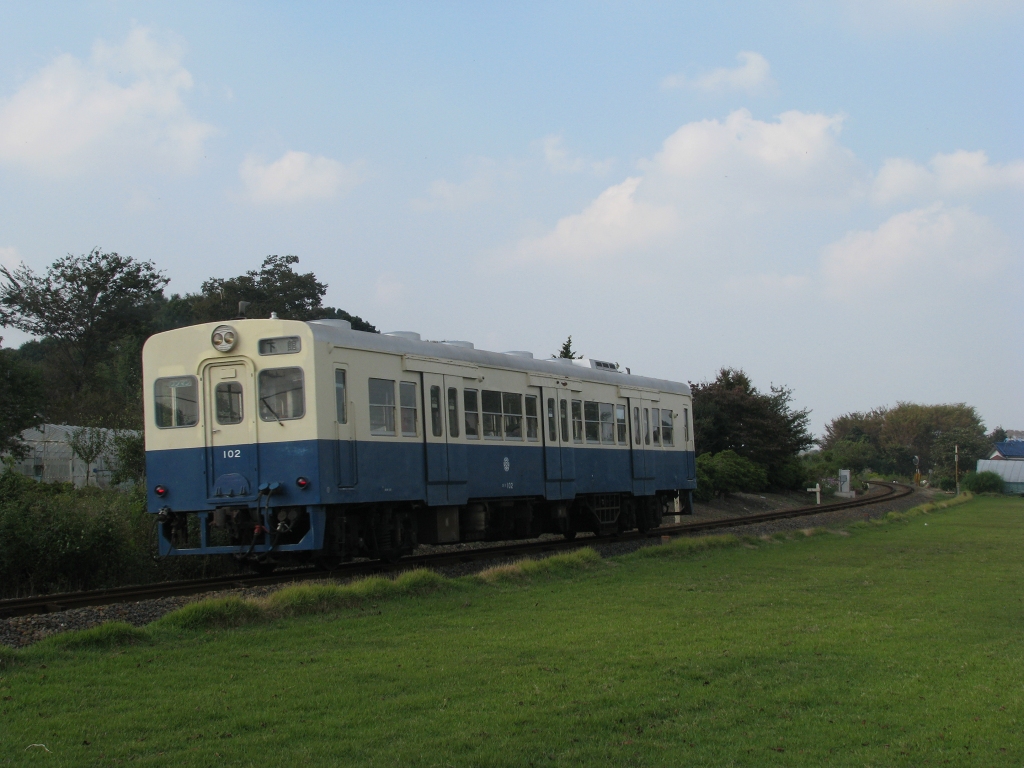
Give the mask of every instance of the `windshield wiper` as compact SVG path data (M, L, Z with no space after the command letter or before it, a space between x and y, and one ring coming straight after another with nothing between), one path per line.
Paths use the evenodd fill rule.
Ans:
M267 397L261 397L260 401L266 408L271 414L279 425L283 427L283 421L274 410L267 401Z

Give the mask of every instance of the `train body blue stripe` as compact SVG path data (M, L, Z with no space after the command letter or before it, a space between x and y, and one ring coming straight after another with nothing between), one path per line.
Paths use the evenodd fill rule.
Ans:
M314 505L392 501L424 501L430 504L462 504L471 498L525 497L570 498L574 495L596 493L632 493L645 496L663 490L696 488L693 452L657 449L644 452L647 460L642 472L634 471L631 450L579 447L547 450L540 445L482 441L474 444L427 444L410 442L309 440L294 442L153 451L146 452L148 507L152 513L165 506L177 511L202 511L231 503L254 506L257 489L263 483L280 482L280 491L271 497L271 506ZM551 469L553 455L545 461L545 450L572 453L562 457L561 466L574 468L563 474ZM223 460L224 452L238 451L237 462ZM310 481L307 489L300 489L295 481L301 476ZM165 497L157 497L153 489L159 485L167 489ZM219 451L217 462L213 461L213 450Z

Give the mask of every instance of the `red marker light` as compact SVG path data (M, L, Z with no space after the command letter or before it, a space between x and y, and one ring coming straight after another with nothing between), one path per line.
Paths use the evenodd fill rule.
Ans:
M160 497L164 497L168 492L166 487L162 485L157 485L154 489L155 494Z
M301 489L305 489L309 486L310 482L307 478L299 476L296 481L297 486Z

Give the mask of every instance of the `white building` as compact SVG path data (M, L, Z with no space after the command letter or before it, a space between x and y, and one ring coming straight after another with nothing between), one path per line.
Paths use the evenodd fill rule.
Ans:
M36 429L25 430L21 436L28 449L24 458L15 462L15 471L43 482L72 482L77 487L88 485L107 487L113 470L117 464L110 447L87 468L85 462L75 456L68 442L68 437L77 427L65 425L45 424ZM112 435L113 430L102 429L109 439Z

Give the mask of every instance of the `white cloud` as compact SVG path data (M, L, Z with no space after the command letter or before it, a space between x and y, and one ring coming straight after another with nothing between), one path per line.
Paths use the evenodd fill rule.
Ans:
M991 164L985 152L981 151L969 152L962 150L947 154L938 153L924 166L902 158L887 159L876 177L872 189L872 198L876 203L885 204L904 199L924 197L965 197L1001 189L1015 189L1024 190L1024 161L1014 161L1003 165Z
M602 175L610 170L613 163L611 159L600 161L593 161L577 156L571 156L564 145L563 138L559 135L550 135L543 138L540 143L546 164L551 171L557 173L571 173L590 172L596 175Z
M517 252L526 257L562 258L572 261L601 256L626 255L672 240L677 254L694 259L717 239L719 250L727 240L756 233L758 228L775 228L781 215L826 207L841 208L860 197L868 175L850 151L837 141L842 117L788 111L772 122L755 120L747 110L736 110L723 121L707 120L686 124L666 139L655 158L638 163L643 174L607 188L582 212L563 217L549 234L521 241ZM745 244L736 244L735 252L742 255Z
M293 203L327 199L350 192L360 181L360 175L357 169L323 156L313 156L306 152L288 151L276 161L267 163L252 155L246 157L239 169L239 174L250 200L257 203Z
M966 285L986 280L1006 260L1009 251L1006 237L991 220L964 207L951 208L938 203L925 207L894 215L874 230L852 232L825 249L822 260L822 273L828 294L852 297L861 291L902 290L909 296L928 290L924 286L945 285L950 292L962 291Z
M768 93L775 90L776 85L770 74L770 65L767 59L759 53L751 51L743 51L736 56L741 65L733 68L719 68L694 77L689 77L683 74L670 75L662 81L662 87L666 89L682 88L710 93L719 93L727 91L742 91L752 94Z
M147 28L134 27L121 46L109 46L101 41L95 44L88 64L68 54L61 55L29 79L11 97L0 101L0 162L52 174L71 173L108 163L154 162L168 170L190 169L202 155L204 142L215 129L191 116L182 98L193 86L192 76L181 64L183 52L179 45L157 42Z
M515 178L519 174L512 163L500 163L490 158L476 157L466 161L468 176L461 181L453 182L443 178L432 182L425 196L411 201L412 208L417 212L442 211L453 212L466 210L493 199L497 194L501 182Z
M632 177L617 185L608 188L581 213L562 218L551 232L545 236L524 241L518 247L518 257L530 260L556 260L587 261L652 245L670 233L676 225L676 217L672 208L656 206L635 200L635 194L641 182L641 177Z

